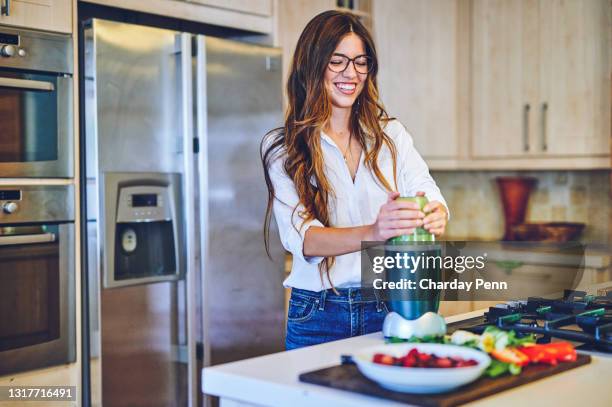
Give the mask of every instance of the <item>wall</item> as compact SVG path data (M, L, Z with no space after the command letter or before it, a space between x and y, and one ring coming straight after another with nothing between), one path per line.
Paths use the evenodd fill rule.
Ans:
M504 225L503 214L495 177L502 176L529 176L537 178L538 182L531 195L528 206L527 221L534 222L561 221L582 222L587 224L583 236L584 242L607 243L611 232L608 220L610 216L611 188L610 171L604 170L595 171L493 171L432 171L432 175L438 184L449 205L451 216L447 231L447 238L455 239L496 240L502 238Z

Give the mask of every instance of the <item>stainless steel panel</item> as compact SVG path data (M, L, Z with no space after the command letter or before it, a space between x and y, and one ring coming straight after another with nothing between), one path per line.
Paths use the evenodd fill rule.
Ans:
M266 256L263 239L262 224L266 206L267 192L260 160L259 147L261 139L269 130L283 124L280 59L281 50L208 37L205 42L206 54L206 159L208 191L202 193L208 204L208 222L202 224L204 237L207 242L207 252L203 267L208 288L204 295L208 314L207 327L211 359L209 363L217 363L282 350L284 346L284 290L282 286L284 253L275 230L270 231L273 262Z
M124 287L117 289L106 289L101 291L101 354L102 406L121 407L182 407L186 405L186 365L177 360L177 311L176 292L179 288L176 282L163 282L152 284Z
M73 96L73 78L69 76L61 76L57 78L58 85L56 90L57 94L57 133L58 153L57 160L51 161L11 162L0 162L0 173L2 177L40 177L69 178L74 175L74 158L73 153L74 149ZM0 63L4 60L0 57Z
M87 80L92 82L93 86L85 90L89 102L88 113L94 108L95 118L90 136L96 139L93 145L97 149L95 162L99 171L128 172L182 172L182 146L183 126L181 118L182 104L179 91L181 87L179 34L172 31L93 19L92 27L87 34L92 42L87 46L86 65Z
M15 202L18 206L16 213L8 214L0 209L0 224L37 223L65 221L74 221L74 189L72 185L43 186L35 185L1 185L0 191L10 191L12 190L21 191L21 200L0 200L0 206L7 202Z
M184 406L187 402L187 365L181 361L181 351L186 345L186 322L179 310L185 308L186 290L184 278L186 258L184 250L185 220L182 203L188 198L183 191L183 125L181 91L181 63L180 34L172 31L93 19L90 28L85 30L85 72L86 158L88 242L90 285L89 292L91 327L92 371L101 373L93 376L92 388L101 393L103 405L122 406ZM139 280L140 285L104 287L105 278L115 257L114 238L118 185L142 185L143 181L147 185L170 186L175 204L175 227L179 281L160 281L157 277Z
M0 57L0 68L6 67L11 68L53 72L73 74L73 55L72 36L65 34L59 34L21 29L13 29L6 27L0 27L0 34L19 35L19 43L17 47L25 51L25 56L16 55L12 57Z
M72 185L45 186L31 185L8 185L0 187L0 191L20 191L20 200L0 200L0 205L9 202L17 203L17 210L10 214L0 211L0 226L6 230L19 227L20 224L36 224L41 225L48 222L65 222L59 225L59 236L53 236L53 240L59 239L60 305L60 335L59 339L38 345L16 349L0 353L0 374L18 371L22 371L65 363L74 362L76 357L75 320L75 260L74 237L74 189ZM49 239L49 234L34 235L2 236L3 239L17 239L21 240L20 244L32 243L36 240Z

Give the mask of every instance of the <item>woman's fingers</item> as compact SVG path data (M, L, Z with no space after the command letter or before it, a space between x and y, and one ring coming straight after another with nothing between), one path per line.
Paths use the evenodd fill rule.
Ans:
M423 220L426 225L431 223L443 220L446 220L446 214L442 212L435 212L426 216Z
M414 228L423 226L422 220L418 219L414 219L412 220L388 220L380 222L381 229L386 230L393 229L397 229Z
M437 201L431 201L424 206L423 211L427 213L443 213L445 217L447 216L447 212L446 208L441 202Z
M393 191L388 193L388 198L387 203L389 203L393 202L396 198L400 196L400 193L398 192L393 192Z
M394 229L400 229L411 228L420 227L423 225L423 221L419 219L413 219L411 220L398 220L391 222L390 227Z
M419 218L421 219L425 218L425 214L417 209L418 210L408 209L402 209L390 210L385 208L381 210L379 214L379 219L380 217L387 218L408 219Z
M425 212L432 212L442 206L441 202L437 201L434 200L427 203L423 208Z
M435 229L444 228L446 223L446 221L444 220L440 220L438 221L437 221L426 224L423 226L426 230L431 231Z
M420 208L419 204L415 202L401 201L394 201L392 202L386 204L386 205L389 210L419 210Z
M391 220L410 220L417 219L424 220L425 214L419 211L411 210L399 210L395 211L389 212L385 214L386 219Z
M419 227L423 227L431 233L435 235L441 235L444 233L447 221L447 213L446 208L440 201L430 201L421 211L418 203L414 202L398 201L394 200L400 195L396 192L390 192L386 203L381 206L377 220L375 224L376 232L375 236L381 240L386 240L390 238L406 234L411 234ZM417 193L417 195L424 195L424 193Z

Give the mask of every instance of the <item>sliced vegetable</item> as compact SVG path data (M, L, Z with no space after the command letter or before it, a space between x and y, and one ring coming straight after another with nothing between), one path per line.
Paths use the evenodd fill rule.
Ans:
M494 334L486 331L480 336L479 344L478 342L478 347L482 350L487 353L491 353L491 352L495 347L496 338Z
M516 332L512 330L508 331L503 330L491 325L487 327L483 332L495 336L496 348L500 349L507 346L513 347L517 347L523 345L527 343L535 343L535 335L531 334L520 337L517 337ZM499 347L497 345L497 341L501 341Z
M540 344L520 347L519 350L528 357L530 363L542 363L554 365L561 361L575 361L577 357L576 349L568 342L561 342L556 342L548 344Z
M450 337L450 343L457 345L471 346L469 345L477 346L480 339L480 335L475 334L471 332L463 330L456 330Z
M516 348L506 348L502 349L495 349L490 353L493 357L502 362L513 364L519 366L524 366L528 364L530 360L529 357Z
M521 365L511 364L509 366L509 370L510 374L515 375L517 375L521 373L522 369Z
M493 378L500 376L508 372L509 372L509 364L493 359L492 358L491 363L487 369L485 370L484 375Z

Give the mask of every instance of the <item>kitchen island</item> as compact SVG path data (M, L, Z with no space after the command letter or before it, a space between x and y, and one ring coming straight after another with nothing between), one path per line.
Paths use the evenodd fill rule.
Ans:
M348 406L398 406L404 404L358 394L300 382L297 377L302 373L336 365L340 363L340 355L354 352L361 348L379 344L384 340L381 332L290 351L283 352L207 368L203 370L202 390L206 394L220 397L222 407L255 406L301 407ZM471 406L515 406L533 403L542 406L565 406L578 404L586 406L612 406L612 391L609 386L612 375L612 357L604 357L594 354L591 364L558 375L515 388L469 404ZM484 309L446 318L447 324L483 315Z

